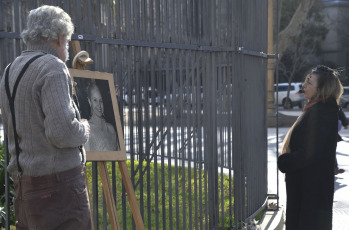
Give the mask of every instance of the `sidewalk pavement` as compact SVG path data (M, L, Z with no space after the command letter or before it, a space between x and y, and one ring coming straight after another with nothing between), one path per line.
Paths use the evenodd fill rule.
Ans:
M294 116L296 118L303 112L299 109L294 109L292 110L279 110L279 113L289 116ZM349 119L349 110L347 109L345 109L343 110L347 118Z
M346 171L342 174L335 175L335 190L333 208L333 230L338 230L349 229L349 185L349 129L341 129L340 134L344 140L344 141L338 143L337 148L337 158L339 167ZM284 227L286 203L286 192L283 174L277 171L276 158L277 160L276 151L277 140L276 137L276 128L268 128L268 194L277 194L279 191L279 210L275 211L268 211L261 225L260 225L262 229L275 230L273 229L281 230L285 229ZM280 127L278 130L279 135L278 142L280 148L283 139L290 127ZM288 116L296 116L300 115L301 111L290 111L286 112ZM347 118L349 115L348 111L346 111ZM276 200L271 200L271 202L276 202Z
M302 112L300 109L285 110L281 110L281 108L278 112L279 115L278 122L279 127L291 127L294 122L295 122L297 118ZM274 118L270 118L269 117L270 121L268 120L270 127L276 127L276 119ZM344 112L347 118L349 119L349 109L345 108L347 109L344 109Z

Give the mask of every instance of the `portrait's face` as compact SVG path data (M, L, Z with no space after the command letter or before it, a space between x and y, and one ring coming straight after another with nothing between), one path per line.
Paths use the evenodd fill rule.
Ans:
M99 117L102 117L104 112L103 102L101 94L98 88L94 87L91 90L91 98L89 98L89 102L91 107L91 111L92 115L95 115Z
M317 80L318 76L315 74L311 74L310 76L305 82L303 86L304 88L304 97L309 100L310 100L316 96L317 90L318 89Z

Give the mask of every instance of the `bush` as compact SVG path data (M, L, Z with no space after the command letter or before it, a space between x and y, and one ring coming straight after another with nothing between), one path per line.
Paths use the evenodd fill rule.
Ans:
M182 228L182 223L184 218L188 224L191 217L194 223L198 222L200 229L205 229L205 217L198 216L195 220L195 208L185 208L185 212L183 212L183 205L189 204L190 200L196 199L197 204L202 203L203 214L206 210L205 200L209 199L204 193L201 201L199 196L195 194L194 184L198 184L200 179L204 185L206 176L204 171L202 170L185 167L184 170L181 166L176 169L172 164L171 169L172 173L169 179L169 166L165 164L162 167L160 164L156 165L152 162L147 164L144 160L142 168L149 166L149 179L144 179L142 185L145 191L149 188L150 192L144 192L141 196L139 188L135 190L136 199L140 201L142 195L145 212L143 217L144 227L151 225L151 229L156 229L156 217L160 220L169 216L170 209L173 214L173 220L174 226L169 226L169 221L167 218L165 224L159 220L159 229ZM123 228L124 222L121 220L126 220L126 226L132 226L132 221L133 217L127 201L126 213L122 208L122 180L121 173L116 172L116 206L120 227ZM230 196L229 177L224 175L223 178L219 175L219 184L223 181L223 194L219 185L219 194L223 195L224 203L224 212L229 214L230 202L230 198L233 203L234 198ZM98 184L98 209L99 229L103 229L103 202L102 204L103 196L102 183L99 177ZM157 192L161 194L164 191L168 195L170 191L177 198L166 195L164 207L160 202L158 205L158 216L155 214L156 210L155 186L155 182L159 184ZM188 175L190 169L193 176L196 169L198 176L198 180L193 179L182 184L182 175L180 172L176 180L175 170L179 172L185 171L184 175ZM86 169L89 187L89 191L91 198L93 193L92 184L92 163L88 161ZM225 226L229 226L235 221L232 217L226 213L224 222L220 221L221 229L226 229ZM112 175L112 163L108 161L107 166L109 175ZM131 160L126 161L129 172L131 167ZM177 220L176 210L177 206L181 210ZM134 167L137 168L141 163L134 160ZM112 228L107 218L107 230ZM139 181L139 172L135 177L135 181ZM149 204L152 208L150 214L147 208ZM155 170L158 170L158 178L155 177ZM173 203L170 207L169 199L173 199ZM178 187L174 186L178 180ZM160 195L158 198L162 203ZM185 193L182 186L185 186ZM203 223L201 226L201 219ZM173 186L169 186L171 183Z
M6 189L5 184L5 171L7 166L5 160L5 155L4 146L3 142L0 142L0 228L5 227L6 217L7 215L5 207L6 206L5 201L5 193ZM12 177L10 177L9 189L10 189L9 197L10 205L10 224L13 225L15 224L15 219L13 205L14 190Z

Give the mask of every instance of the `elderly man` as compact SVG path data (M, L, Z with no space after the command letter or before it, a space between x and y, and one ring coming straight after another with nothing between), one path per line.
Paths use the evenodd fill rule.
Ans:
M91 229L91 222L88 197L83 170L86 158L81 146L88 140L90 127L87 120L80 120L80 115L72 99L72 83L65 63L68 59L68 45L74 29L70 16L59 7L49 6L43 6L30 11L27 21L27 27L21 35L28 48L8 66L1 81L0 89L4 128L8 135L11 160L7 169L13 175L15 190L15 199L14 203L17 229L65 229Z

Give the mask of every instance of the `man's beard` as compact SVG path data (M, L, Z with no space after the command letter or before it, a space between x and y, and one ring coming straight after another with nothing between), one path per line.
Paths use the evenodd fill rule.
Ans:
M65 60L66 63L69 59L69 43L66 43L66 46L64 50Z

